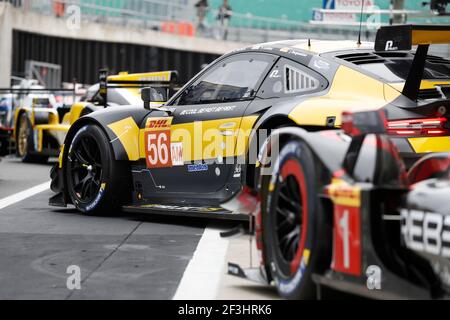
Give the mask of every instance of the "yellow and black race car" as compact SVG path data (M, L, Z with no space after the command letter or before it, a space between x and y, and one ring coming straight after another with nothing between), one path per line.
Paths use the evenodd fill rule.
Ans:
M236 195L243 187L256 190L260 167L258 151L273 128L299 127L310 132L326 129L338 129L341 125L342 110L384 109L387 113L387 130L408 164L430 152L450 151L449 115L450 101L450 61L439 57L428 55L429 44L450 43L450 28L441 26L396 26L380 28L375 44L339 41L292 40L257 45L232 52L223 56L203 70L170 99L163 107L155 108L149 105L149 101L161 101L152 87L141 91L146 108L140 105L104 109L81 118L72 125L65 140L59 163L52 171L52 189L57 193L50 201L50 205L63 206L72 204L85 213L99 213L121 209L131 212L143 212L236 219L248 219L248 215L224 210L220 204ZM412 45L418 45L417 51L412 51ZM328 157L334 157L331 149Z
M177 79L177 71L167 71L132 74L124 72L117 75L107 76L107 70L101 70L99 83L89 88L85 97L71 105L61 104L56 103L55 96L63 90L48 89L42 88L39 92L34 92L29 89L21 90L24 97L20 106L15 109L13 123L12 136L15 141L17 155L25 162L46 162L49 157L58 156L66 135L73 123L78 119L83 116L105 107L135 104L140 104L140 95L139 88L145 85L157 86L162 95L167 99L168 93L174 86ZM73 94L73 90L66 90Z

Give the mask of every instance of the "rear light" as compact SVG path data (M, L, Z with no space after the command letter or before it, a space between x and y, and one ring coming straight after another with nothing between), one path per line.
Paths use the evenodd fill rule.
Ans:
M448 120L443 117L439 118L409 119L392 121L387 121L387 131L389 135L400 136L440 136L450 134L450 130L445 127Z

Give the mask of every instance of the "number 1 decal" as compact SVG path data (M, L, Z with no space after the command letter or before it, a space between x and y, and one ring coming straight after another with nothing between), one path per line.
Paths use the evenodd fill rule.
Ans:
M361 241L360 208L358 207L334 204L334 219L333 254L333 269L339 272L357 275L361 275Z

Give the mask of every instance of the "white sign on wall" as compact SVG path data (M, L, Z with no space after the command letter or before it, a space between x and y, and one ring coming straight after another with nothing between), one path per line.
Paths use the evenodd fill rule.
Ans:
M323 0L323 8L326 9L347 10L360 10L362 5L363 0ZM367 11L367 9L372 9L375 5L375 0L364 0L364 7Z

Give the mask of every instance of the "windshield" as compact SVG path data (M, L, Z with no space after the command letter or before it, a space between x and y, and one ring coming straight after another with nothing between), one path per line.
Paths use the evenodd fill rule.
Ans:
M388 59L382 62L362 64L359 66L367 71L372 73L380 77L388 82L403 82L407 79L409 71L411 69L413 58ZM450 80L450 61L440 58L430 56L427 60L425 67L423 78L425 80Z

